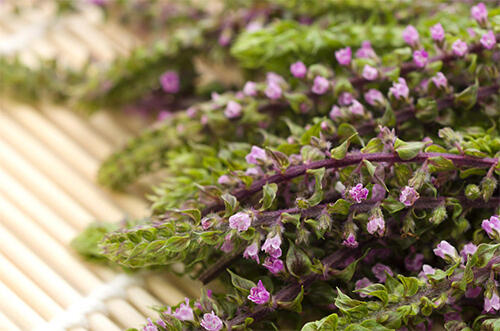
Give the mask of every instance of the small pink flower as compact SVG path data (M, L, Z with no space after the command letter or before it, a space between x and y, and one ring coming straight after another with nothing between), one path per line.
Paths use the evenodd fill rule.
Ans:
M398 82L393 82L393 84L391 88L389 88L389 92L394 98L399 99L407 99L409 95L409 89L404 78L398 78Z
M444 89L447 87L448 83L447 79L442 72L438 72L435 76L431 78L436 87Z
M414 272L418 271L421 269L424 258L424 254L416 253L414 257L408 256L404 259L406 269Z
M383 264L379 263L376 264L376 265L372 267L372 271L376 278L382 283L386 281L387 277L386 273L392 276L394 275L391 269L387 266Z
M273 72L268 72L266 75L266 79L267 83L274 83L280 85L285 83L285 81L283 77Z
M420 196L418 192L412 187L408 186L405 186L401 192L399 199L399 201L403 203L406 206L411 206L418 200Z
M197 109L194 107L189 107L186 111L186 115L190 118L195 118L197 113Z
M437 271L434 268L429 265L425 264L424 264L422 268L423 269L423 273L426 275L432 275Z
M223 243L220 248L223 252L228 253L232 252L234 248L234 246L231 240L231 236L229 233L228 236L227 234Z
M165 328L167 328L167 326L165 322L163 320L159 319L156 321L156 325L157 324L162 327Z
M444 259L449 259L449 258L453 259L457 259L458 258L458 254L455 248L446 241L442 240L433 251L434 251L435 255L440 257Z
M500 298L496 292L493 292L492 296L491 294L491 298L488 298L485 294L484 301L484 308L485 312L489 313L495 311L499 311L500 309Z
M357 115L362 116L364 113L364 108L362 104L356 100L353 100L352 104L348 107L350 113L354 115Z
M262 246L261 250L264 251L272 257L274 258L278 258L282 255L282 251L280 247L282 242L280 237L277 233L274 237L268 237Z
M179 91L180 87L180 81L177 72L173 71L168 71L166 72L160 76L160 83L164 91L168 93L176 93Z
M251 216L246 213L242 212L238 212L230 217L229 220L229 225L231 229L236 229L240 232L246 231L250 226L251 224Z
M372 283L368 278L364 277L355 282L355 289L358 290L366 287L370 285L372 285ZM365 297L369 296L368 295L363 293L358 293L359 296L364 298Z
M418 66L416 67L422 68L426 66L428 62L428 53L424 50L415 50L413 54L414 63Z
M257 263L261 263L260 262L258 254L259 249L257 243L252 243L251 245L247 246L243 254L243 257L247 259L252 259L256 261Z
M255 82L249 81L247 82L246 82L243 89L243 93L248 96L256 96L257 94L257 85Z
M257 286L258 287L252 287L250 290L250 294L248 295L248 299L253 302L260 305L260 304L264 304L268 302L270 298L270 294L266 289L263 284L261 280L259 280Z
M376 58L376 54L371 45L370 41L363 41L362 44L361 48L358 49L356 53L356 57L359 58Z
M452 50L455 55L460 57L464 56L467 52L468 50L467 43L459 39L457 39L452 45Z
M484 3L480 3L477 5L472 7L471 10L471 15L473 19L477 21L480 25L485 25L488 19L488 12L486 7Z
M167 119L168 118L172 117L172 113L171 112L166 110L163 110L159 112L157 119L159 121L163 121Z
M465 244L461 251L460 254L465 262L466 260L467 262L467 258L469 255L473 255L477 250L477 246L472 243Z
M203 319L200 324L205 330L212 331L218 331L222 329L223 328L223 324L221 319L212 311L211 313L206 313L203 315Z
M415 27L411 25L408 25L403 32L402 36L404 41L408 44L413 47L417 45L419 41L419 34Z
M353 97L351 93L347 92L342 92L339 97L338 101L341 106L346 106L350 105L353 101L354 98Z
M242 111L242 107L239 103L232 100L230 100L227 104L226 108L224 112L225 116L230 119L236 118L240 116L241 116Z
M282 94L282 90L279 84L278 84L274 82L269 82L264 92L269 99L274 100L281 98Z
M444 40L444 35L445 33L441 23L438 23L433 26L430 29L432 39L436 41L441 42Z
M325 94L328 90L330 86L330 85L329 81L325 78L321 76L316 76L313 83L312 92L319 95Z
M335 121L338 118L342 116L342 113L340 109L337 105L334 105L331 110L329 114L329 117L333 120Z
M291 72L294 77L299 78L304 78L307 72L307 69L304 63L300 61L299 61L292 64L291 63L290 70Z
M495 46L496 42L496 38L495 35L492 30L489 30L487 33L483 34L483 35L480 40L481 45L487 49L491 49Z
M267 158L265 150L261 148L256 146L252 146L251 151L250 153L246 155L245 159L247 163L252 164L258 165L262 162L266 162Z
M194 320L194 316L192 308L189 305L189 299L185 297L185 303L181 303L180 305L172 315L176 318L182 321L190 320Z
M349 197L355 201L356 203L360 203L362 201L367 199L369 191L365 187L364 189L363 184L360 183L353 187L349 190Z
M384 101L384 97L382 93L378 90L374 89L369 89L364 95L365 101L369 104L373 106L375 106L383 103Z
M369 81L373 81L373 80L377 79L378 75L378 70L375 68L369 65L365 65L362 73L363 78Z
M371 218L367 224L367 231L372 235L377 232L382 237L385 231L385 222L383 218L381 217L373 217L375 218Z
M143 331L158 331L158 329L156 325L154 325L151 319L152 318L147 318L147 324L143 327Z
M500 240L500 217L499 217L495 215L491 216L489 220L487 219L483 220L482 225L483 230L487 233L490 238L493 239Z
M351 48L350 47L346 47L335 52L335 56L340 65L344 66L348 66L350 64L352 56Z
M230 185L231 183L232 182L230 177L226 175L223 175L218 178L218 184L223 185Z
M210 217L205 217L201 219L201 223L203 230L207 230L212 226L211 219Z
M350 233L346 239L342 242L343 245L347 247L354 248L358 247L359 243L357 242L355 237L354 234Z
M268 269L271 273L276 274L283 270L284 267L283 262L282 260L272 257L267 257L264 262L263 265L264 267Z

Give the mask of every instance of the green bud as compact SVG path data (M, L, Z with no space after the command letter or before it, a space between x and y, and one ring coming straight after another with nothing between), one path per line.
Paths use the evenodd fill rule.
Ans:
M497 185L497 181L495 178L487 176L486 178L485 176L481 182L481 187L482 195L483 199L487 202L491 197Z
M477 185L473 184L468 184L465 190L465 196L470 200L474 200L478 199L481 195L481 191L479 187Z
M437 225L439 224L446 219L447 215L446 209L444 205L442 205L438 207L432 212L432 215L429 221L434 224Z

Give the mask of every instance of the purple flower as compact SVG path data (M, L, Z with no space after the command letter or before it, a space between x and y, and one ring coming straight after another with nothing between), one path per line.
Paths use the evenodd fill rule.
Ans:
M299 78L304 78L307 72L307 69L304 63L300 61L299 61L292 64L291 63L290 70L291 72L294 77Z
M194 320L194 316L192 308L189 305L189 299L185 297L185 303L181 303L180 305L172 315L176 318L182 321L190 320Z
M359 203L367 198L369 192L368 189L367 189L362 186L364 185L360 183L350 189L348 193L350 198L357 202L358 203Z
M331 110L329 114L329 116L332 120L336 120L338 118L342 116L342 114L340 108L336 105L334 105Z
M424 274L427 275L432 275L437 271L434 268L429 265L425 264L424 264L422 268Z
M357 242L355 237L354 234L350 233L346 239L342 242L343 245L347 247L354 248L358 247L359 243Z
M376 54L371 45L370 41L363 41L362 44L361 48L358 49L356 53L356 57L359 58L375 58L376 56Z
M276 274L283 270L284 266L282 260L272 257L267 257L264 262L263 265L264 267L268 269L271 273Z
M229 225L231 229L236 229L240 232L246 231L250 226L251 224L251 218L249 214L242 212L238 212L230 217L229 220Z
M147 318L147 324L143 327L143 331L158 331L158 329L156 325L154 325L151 319L152 318Z
M364 95L365 101L369 104L373 106L375 106L383 103L384 101L384 97L382 93L378 90L374 89L369 89Z
M227 175L223 175L218 178L218 184L223 185L230 185L232 181L231 182L231 178Z
M166 119L171 117L172 115L171 111L163 110L159 112L157 119L159 121L164 121Z
M376 264L376 265L372 267L372 271L375 276L379 281L380 282L385 282L387 278L387 274L389 274L391 276L393 276L394 275L391 269L387 266L383 264L379 263Z
M232 252L234 247L234 246L231 240L231 236L229 233L225 238L223 243L220 248L223 252L228 253Z
M447 79L442 72L438 72L435 76L431 78L436 87L445 89L446 88L448 83L447 80Z
M167 328L167 326L165 322L163 320L159 319L156 321L156 325L157 324L162 327L165 328Z
M248 299L253 302L257 304L264 304L268 302L270 298L270 294L263 285L261 280L259 280L257 286L258 287L252 287L250 290L250 294L248 295Z
M283 77L273 72L268 72L266 75L266 79L267 83L274 83L279 85L285 83L285 81Z
M349 47L345 47L347 48L339 49L339 50L335 52L335 56L340 65L344 66L348 66L350 64L352 56L351 48Z
M257 263L261 263L260 262L258 254L259 249L257 243L252 243L251 245L247 246L243 254L243 257L247 259L252 259L256 261Z
M249 81L247 82L246 82L243 89L243 93L248 96L256 96L257 94L257 85L255 82Z
M362 116L364 113L364 108L362 104L356 100L353 100L352 105L348 107L350 113L354 115L357 115Z
M168 93L176 93L179 91L180 87L180 81L177 72L173 71L168 71L166 72L160 76L160 83L164 91Z
M408 25L405 29L402 34L403 40L408 44L413 47L417 45L419 41L419 34L415 27L411 25Z
M484 231L488 234L488 236L492 239L500 240L500 219L498 216L494 215L495 216L491 216L489 220L485 219L482 223L482 227Z
M402 203L406 206L411 206L418 200L420 196L418 192L412 187L408 186L405 186L401 191L400 195L399 200Z
M458 258L458 254L455 248L446 241L442 240L433 251L435 255L440 257L444 259L449 259L449 258L453 259L457 259Z
M212 226L211 219L210 217L205 217L201 219L201 223L203 230L207 230Z
M346 106L350 105L353 101L353 97L351 93L347 92L342 92L339 97L338 101L341 106Z
M369 65L365 65L363 69L362 75L365 80L371 81L377 79L378 75L378 70L375 68Z
M472 7L470 12L473 19L474 19L481 25L482 25L486 24L488 17L488 12L486 7L484 3L480 3L477 5Z
M468 50L467 43L466 43L459 39L457 39L452 45L452 50L455 55L460 57L465 55L466 54Z
M444 40L444 30L441 24L442 23L438 23L433 26L430 29L432 39L436 41L441 42Z
M466 260L467 262L467 258L469 255L473 255L477 250L477 246L472 243L465 244L461 251L460 254L465 262Z
M424 255L419 253L418 253L412 258L411 256L407 256L404 261L405 262L405 266L407 270L415 272L420 270L424 259Z
M280 246L282 242L280 237L277 233L274 237L268 237L262 246L261 250L264 251L272 257L277 259L278 258L282 255L282 251L280 247Z
M224 112L225 116L230 119L236 118L240 116L241 116L242 106L237 102L230 100L227 104L226 108Z
M484 308L485 312L489 313L495 311L499 311L500 309L500 298L496 292L493 292L492 296L491 294L491 298L488 298L485 294L484 301Z
M492 30L489 30L487 33L483 34L480 40L481 45L487 49L491 49L495 46L496 42L496 38L495 35Z
M282 90L279 84L273 81L270 82L268 82L268 84L265 90L265 93L268 98L272 100L276 100L282 97Z
M222 329L223 328L223 324L221 319L212 311L211 313L206 313L203 315L203 319L200 324L203 328L209 331L217 331Z
M414 63L418 66L416 67L422 68L426 66L428 62L428 53L424 50L415 50L413 54Z
M325 78L321 76L316 76L313 83L312 92L316 94L321 95L327 92L327 91L330 86L330 85L329 81Z
M381 217L372 217L367 224L367 231L372 235L377 232L382 237L385 231L385 222L383 218Z
M475 287L471 287L467 288L467 289L465 293L465 297L468 298L475 298L481 294L482 288L479 286Z
M250 153L246 155L245 159L247 163L252 164L259 165L261 161L262 162L266 162L267 158L265 150L261 148L256 146L252 146L251 151Z
M364 277L355 282L355 289L358 290L366 287L372 284L372 283L368 278ZM369 296L368 295L363 293L358 293L359 296L364 298L365 297Z
M404 78L398 78L398 82L393 82L393 84L391 88L389 88L389 92L394 98L399 99L407 99L409 95L409 89Z
M197 109L194 107L189 107L186 111L186 115L190 118L195 118L197 113Z

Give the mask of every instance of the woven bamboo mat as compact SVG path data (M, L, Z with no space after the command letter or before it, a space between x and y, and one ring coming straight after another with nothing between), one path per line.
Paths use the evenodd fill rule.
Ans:
M191 281L164 274L123 275L101 266L89 264L78 257L69 246L71 239L95 219L118 221L126 215L139 217L147 212L147 202L140 197L110 192L98 186L94 179L100 162L141 128L144 124L132 119L125 119L107 112L100 112L90 118L84 118L72 111L59 106L47 105L36 108L10 100L1 100L0 105L0 330L64 330L63 325L73 325L70 330L90 330L109 331L141 326L147 317L155 318L157 313L150 308L161 303L174 305L186 296L198 296L198 285ZM35 66L37 57L56 57L65 64L76 67L82 65L89 55L104 62L128 51L138 43L137 39L116 25L102 23L99 12L90 7L78 15L70 15L49 23L51 6L37 7L19 17L12 17L5 2L0 2L0 51L19 54L25 63Z

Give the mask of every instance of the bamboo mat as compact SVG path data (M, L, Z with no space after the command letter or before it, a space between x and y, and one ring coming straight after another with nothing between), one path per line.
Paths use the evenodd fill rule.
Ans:
M145 124L107 112L100 112L89 118L84 118L72 111L56 105L46 105L36 108L10 100L1 100L0 105L0 330L66 330L89 330L110 331L141 326L147 317L156 318L157 314L151 307L163 304L176 304L186 296L193 297L198 295L198 283L165 274L152 273L133 275L119 274L107 268L85 262L70 249L69 242L93 220L119 221L126 216L140 217L147 213L147 202L140 197L110 192L95 184L96 173L101 161L140 129ZM90 7L77 15L71 15L49 22L51 6L35 8L19 17L13 17L6 9L5 2L0 2L0 51L19 54L25 63L35 66L39 57L53 57L70 66L79 67L91 56L104 63L121 54L126 54L139 40L116 25L101 22L99 12Z

